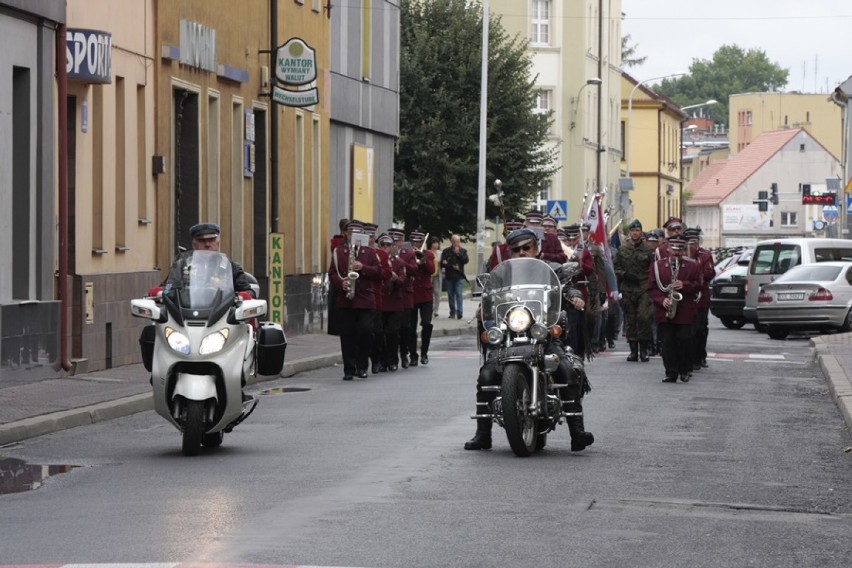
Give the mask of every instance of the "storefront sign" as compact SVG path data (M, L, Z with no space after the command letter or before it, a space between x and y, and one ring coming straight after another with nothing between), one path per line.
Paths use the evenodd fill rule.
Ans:
M318 94L318 90L314 88L302 91L293 91L282 89L278 87L273 87L272 100L285 106L298 107L305 107L318 104L319 99Z
M66 67L68 79L100 84L111 84L111 33L102 31L86 29L76 29L68 28L66 42Z
M268 265L269 280L268 319L282 325L286 324L285 297L284 258L284 237L283 233L270 233L269 238L269 267Z
M275 70L277 79L286 85L302 86L315 80L317 76L315 50L302 40L298 38L292 38L277 49Z
M213 72L218 72L216 61L216 30L198 23L187 20L180 20L180 60L183 64Z

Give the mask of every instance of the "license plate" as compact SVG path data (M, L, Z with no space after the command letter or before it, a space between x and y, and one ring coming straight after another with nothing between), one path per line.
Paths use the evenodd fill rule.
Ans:
M735 286L721 286L719 292L721 294L737 294L739 289Z
M780 301L790 301L803 300L804 296L804 293L778 293L776 298Z

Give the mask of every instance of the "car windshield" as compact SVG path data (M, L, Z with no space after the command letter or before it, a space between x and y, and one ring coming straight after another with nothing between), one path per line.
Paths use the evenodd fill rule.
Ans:
M838 266L828 266L821 264L815 264L811 265L801 265L793 268L775 280L776 283L795 281L832 281L836 279L843 267Z

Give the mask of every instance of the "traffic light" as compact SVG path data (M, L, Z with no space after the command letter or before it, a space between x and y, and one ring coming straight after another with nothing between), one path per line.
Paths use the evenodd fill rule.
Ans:
M758 191L758 199L752 201L755 204L757 204L760 212L764 212L768 211L768 191Z
M800 184L803 197L804 196L810 196L811 194L811 185L809 184Z
M778 205L779 201L778 191L778 187L777 183L771 183L771 193L769 199L770 202L775 205Z

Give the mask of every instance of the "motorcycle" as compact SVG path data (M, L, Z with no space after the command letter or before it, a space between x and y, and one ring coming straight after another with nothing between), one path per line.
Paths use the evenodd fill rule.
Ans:
M166 287L154 296L131 300L131 315L152 320L154 324L146 327L142 338L143 362L151 374L155 411L182 432L182 453L187 456L198 455L201 446L216 447L221 445L225 434L230 432L253 412L258 402L257 397L243 396L242 389L248 377L256 374L277 375L282 370L286 340L280 326L270 322L256 323L267 311L267 301L251 298L248 293L235 293L231 263L227 256L219 252L198 250L182 256L173 269Z
M482 339L486 361L496 361L498 370L502 368L502 383L498 386L483 386L482 389L498 393L491 405L490 414L479 414L472 418L490 418L505 430L511 448L518 457L528 457L545 446L547 434L569 417L583 415L578 412L565 412L562 398L559 390L569 385L554 383L554 374L560 362L558 354L546 353L547 343L561 337L564 332L559 324L562 307L562 287L558 276L546 262L532 258L518 258L505 261L493 269L484 281L481 305L483 326ZM575 368L584 364L569 348L565 351Z

